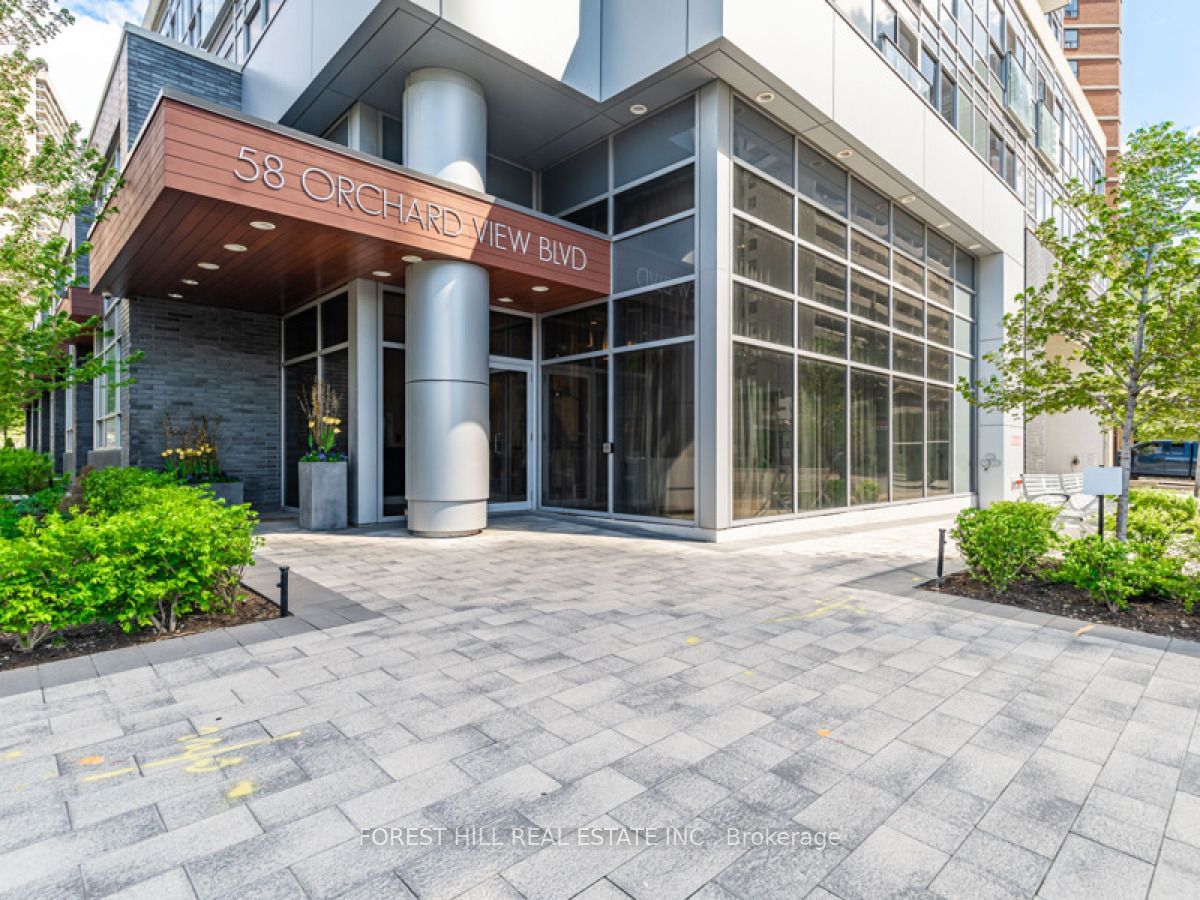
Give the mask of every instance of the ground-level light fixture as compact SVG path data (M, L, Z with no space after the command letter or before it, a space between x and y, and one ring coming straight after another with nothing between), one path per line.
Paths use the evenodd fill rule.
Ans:
M776 97L775 93L771 91L761 91L755 97L755 101L761 105L765 105L774 101Z
M532 291L536 293L544 293L549 291L549 287L542 285L535 285L531 287Z
M251 227L258 230L267 231L275 230L276 227L274 223L262 220L256 220L249 223Z
M506 297L499 297L498 300L499 303L510 304L514 302L513 298L505 296Z
M196 286L200 283L197 280L189 278L184 278L180 281L185 285L192 286Z
M219 265L215 263L209 262L200 262L196 264L199 268L207 270L215 270L219 269Z
M854 155L854 151L848 148L844 148L836 152L837 158L842 159L847 159Z
M402 261L408 264L413 264L422 262L422 257L412 254L411 254L401 256Z
M246 246L238 243L229 243L224 245L224 249L237 253L245 252L248 248Z
M168 298L173 299L183 299L183 294L172 292L167 294Z
M376 277L381 278L389 278L393 275L391 272L383 270L374 270L371 274Z
M630 113L636 116L644 115L648 111L648 107L642 103L632 103L629 108Z

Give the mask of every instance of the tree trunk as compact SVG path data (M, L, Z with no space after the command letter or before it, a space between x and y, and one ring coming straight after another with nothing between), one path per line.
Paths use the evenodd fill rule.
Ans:
M1131 394L1127 401L1126 415L1122 426L1120 438L1119 463L1122 474L1122 487L1118 503L1116 530L1116 538L1120 541L1126 540L1128 519L1131 475L1131 465L1133 438L1134 396Z

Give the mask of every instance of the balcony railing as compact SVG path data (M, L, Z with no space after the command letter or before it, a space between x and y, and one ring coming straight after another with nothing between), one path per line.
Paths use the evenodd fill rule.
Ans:
M879 41L880 50L889 63L922 97L927 102L931 102L932 86L924 76L895 45L888 37L882 37Z
M1037 127L1036 114L1032 91L1032 82L1015 60L1014 55L1010 52L1007 59L1007 86L1005 94L1005 104L1017 123L1027 135L1033 135Z
M1043 100L1037 103L1037 123L1036 146L1038 152L1048 164L1056 168L1059 163L1059 124Z

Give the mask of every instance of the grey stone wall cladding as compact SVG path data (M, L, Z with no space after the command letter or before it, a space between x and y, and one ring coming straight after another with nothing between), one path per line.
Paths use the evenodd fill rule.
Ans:
M143 359L131 367L133 382L121 393L124 430L123 462L127 465L162 467L164 413L183 421L193 414L220 418L222 466L233 476L245 481L245 499L261 511L280 508L280 320L278 316L198 306L171 301L139 298L123 301L123 347L143 353Z
M135 141L160 91L165 87L171 87L234 109L241 109L241 73L133 33L126 33L126 66L127 114L126 118L127 148Z
M1043 416L1030 419L1025 425L1024 467L1027 472L1046 472L1048 465L1047 460L1049 452L1048 419ZM1038 240L1035 235L1027 231L1025 237L1025 287L1039 287L1045 283L1051 273L1054 262L1053 255Z

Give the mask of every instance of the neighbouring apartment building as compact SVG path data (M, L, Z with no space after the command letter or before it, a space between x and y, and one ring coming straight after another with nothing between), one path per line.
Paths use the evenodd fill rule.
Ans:
M1070 0L1063 9L1063 46L1069 65L1075 74L1103 130L1106 142L1107 176L1111 186L1113 179L1112 163L1121 146L1121 56L1122 0Z
M1105 137L1065 59L1061 4L1021 0L354 0L331 4L288 0L152 2L142 26L126 26L91 139L125 175L115 214L90 229L89 285L107 326L92 352L141 355L128 386L99 383L67 400L90 425L89 463L158 465L164 415L221 417L224 464L260 510L295 508L306 432L298 397L318 377L344 395L352 523L404 518L415 533L462 534L483 528L491 511L541 509L626 521L680 536L710 538L945 512L1014 495L1024 464L1024 427L1016 418L974 410L952 387L979 374L1016 294L1047 267L1032 235L1069 178L1102 179Z

